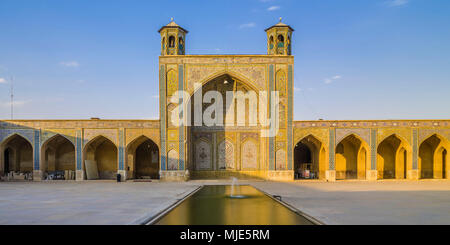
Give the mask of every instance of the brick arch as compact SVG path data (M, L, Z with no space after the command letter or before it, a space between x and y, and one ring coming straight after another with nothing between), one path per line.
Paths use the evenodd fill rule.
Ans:
M43 142L41 142L40 147L40 170L43 171L48 171L47 166L48 162L46 160L46 153L48 144L52 142L56 138L60 137L64 139L68 142L70 143L71 147L73 147L73 170L76 170L76 145L71 139L64 135L63 134L55 133L55 134L50 137L49 137ZM57 168L59 165L57 164L59 161L57 157L58 156L57 151L57 149L61 149L57 147L53 153L55 158L55 169L58 170ZM69 169L63 169L66 170L71 170Z
M144 134L140 134L135 136L125 147L125 169L128 173L129 178L138 178L144 176L148 176L152 178L159 178L159 171L161 168L160 164L161 152L159 145L150 137ZM157 148L153 148L151 144L147 150L142 150L141 146L148 141L150 141ZM153 154L156 149L157 153L157 162L154 162ZM144 151L144 154L139 154L138 150L141 149L140 152ZM142 156L144 156L144 161L142 161ZM146 161L146 159L150 161Z
M18 132L14 132L10 134L3 139L1 143L0 141L0 146L4 146L6 144L12 139L15 137L13 136L18 136L26 140L32 147L34 150L34 145L32 141L33 140L31 140L27 137Z
M158 146L159 149L160 147L160 146L159 142L155 140L152 136L144 133L145 134L137 134L132 136L132 138L128 139L127 140L128 144L127 142L126 147L127 148L137 140L140 138L144 137L150 140Z
M443 136L436 133L433 133L418 144L419 150L419 164L420 178L432 178L439 179L444 176L448 179L448 165L449 159L448 154L446 154L445 159L438 155L445 151L447 153L450 149L449 143ZM435 136L440 142L434 142L430 140ZM445 171L447 173L442 173Z
M249 87L253 90L255 91L259 91L265 88L258 88L258 86L251 82L251 79L250 79L244 75L233 71L225 70L221 70L223 71L216 72L204 78L197 83L200 83L202 87L203 86L209 82L224 75L228 75L234 78L235 78L245 85ZM193 88L192 91L188 91L190 96L192 96L199 89L197 88Z
M65 135L58 133L53 133L53 135L49 137L44 141L40 143L41 148L45 145L49 143L52 140L59 136L64 138L67 139L75 148L75 137L72 138L74 139L72 139Z
M102 134L99 134L91 139L84 145L83 150L83 162L82 166L86 171L86 164L85 166L87 160L94 160L97 162L98 174L100 179L113 179L115 174L119 168L119 146L112 140L108 137ZM103 148L103 154L98 152L98 147L94 148L89 147L98 140L103 138L114 147L105 151L105 148ZM105 152L111 152L116 153L112 155L110 154L105 154ZM98 145L99 146L103 146L103 143ZM100 161L97 157L101 156ZM107 145L102 147L107 147Z
M378 178L383 179L403 179L407 178L407 171L412 169L412 149L407 140L403 137L397 134L393 133L393 134L388 135L378 142L376 150ZM393 138L394 141L389 142L388 139Z
M408 140L401 135L396 133L392 133L392 134L387 135L382 138L379 139L377 143L377 147L385 140L390 137L393 136L397 137L402 143L403 144L402 146L406 148L408 151L412 151L412 149L411 145L410 145Z
M322 144L320 145L326 149L327 148L325 143L319 138L321 137L319 137L313 133L311 133L304 136L298 137L294 140L294 147L300 142L305 139L309 137L311 137L315 139L316 140Z
M118 148L118 146L116 140L111 138L111 137L108 136L103 134L99 134L95 136L90 138L91 139L84 139L83 151L85 150L88 145L89 145L97 139L103 137L110 141Z
M327 154L328 149L326 144L318 137L314 134L308 134L302 137L297 137L293 148L294 150L294 170L296 178L304 178L304 177L299 169L304 167L305 162L305 157L311 157L311 177L322 179L326 178L325 177L325 171L328 169ZM307 138L311 138L314 140L310 141L304 142Z
M35 170L35 167L40 167L35 165L36 163L37 158L35 148L35 146L31 140L27 137L18 132L13 132L4 138L4 139L0 144L0 172L1 174L5 170L4 155L6 148L7 150L8 143L16 137L17 137L25 141L26 143L30 148L31 152L27 151L27 154L23 154L26 156L26 160L30 160L31 162L31 170ZM19 167L19 169L23 168L22 163L24 163L20 160ZM14 149L11 147L15 155L18 152L17 149ZM21 156L16 155L14 156L19 157L19 160ZM29 153L31 153L31 158L29 154Z
M419 146L430 138L434 136L435 136L441 140L441 144L442 143L447 146L450 144L448 139L441 135L441 134L435 132L431 132L433 133L430 133L424 137L423 138L422 140L418 142L418 146L421 147Z
M346 134L338 141L336 141L336 146L350 136L353 136L360 140L364 146L368 147L370 150L368 142L361 137L358 133L354 132L350 132Z
M362 138L358 134L351 132L336 143L335 147L336 175L338 179L366 179L366 170L369 169L370 159L370 145ZM358 147L352 149L354 150L349 153L348 149L349 145L345 141L351 137L353 137L360 141L360 145L355 145L350 141L351 147L356 146Z

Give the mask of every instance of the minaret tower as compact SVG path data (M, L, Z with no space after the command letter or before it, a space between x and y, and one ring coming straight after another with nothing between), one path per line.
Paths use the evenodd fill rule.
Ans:
M188 31L178 25L174 21L171 17L171 22L165 26L161 27L158 32L160 33L161 37L161 56L176 55L185 55L185 38Z
M267 34L267 51L269 55L291 55L291 46L292 34L295 30L288 25L283 23L281 16L279 23L270 27L265 30Z

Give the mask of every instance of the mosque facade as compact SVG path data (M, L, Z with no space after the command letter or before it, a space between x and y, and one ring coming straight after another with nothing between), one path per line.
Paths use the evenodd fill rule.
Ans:
M119 174L122 180L158 179L168 181L186 181L190 179L217 179L234 177L246 179L261 179L277 181L293 181L297 179L315 179L331 181L353 179L374 181L384 179L449 179L450 120L403 120L293 121L294 57L291 52L293 28L281 22L266 29L267 39L267 55L193 55L185 54L187 31L173 21L159 30L161 37L161 54L159 58L159 86L160 120L103 120L95 118L88 120L0 120L0 175L7 176L26 174L34 181L41 181L56 173L64 173L66 178L81 181L88 179L116 179ZM212 125L197 119L209 113L222 123ZM212 95L221 95L224 100L218 105L216 100L207 99ZM240 105L235 98L236 94L247 95ZM253 103L249 95L254 95L257 103ZM253 120L251 115L257 115L258 120ZM94 178L90 177L93 170L96 174ZM276 132L270 129L276 124Z

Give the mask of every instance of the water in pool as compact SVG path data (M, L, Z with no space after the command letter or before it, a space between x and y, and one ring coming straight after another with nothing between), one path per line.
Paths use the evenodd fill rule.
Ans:
M234 186L233 191L231 186L223 186L212 185L205 186L193 195L185 200L155 223L159 225L314 225L309 220L293 212L278 202L272 199L252 186L244 185Z

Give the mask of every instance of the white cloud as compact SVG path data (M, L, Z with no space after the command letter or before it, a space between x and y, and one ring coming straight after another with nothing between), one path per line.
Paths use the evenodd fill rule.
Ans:
M31 102L31 100L17 100L13 102L13 105L18 107L22 106ZM2 102L4 103L0 103L1 106L5 107L9 107L11 106L11 102Z
M342 78L342 76L340 75L336 75L330 78L325 78L324 81L325 84L330 84L334 82L336 80L338 80Z
M315 89L311 87L305 88L307 89L296 87L294 87L294 91L297 92L313 91L315 90Z
M0 78L0 83L6 83L6 79L2 78Z
M409 3L409 0L388 0L390 1L386 2L387 5L391 7L394 7L401 6L405 5Z
M273 11L281 9L280 8L280 6L272 6L267 9L269 11Z
M80 64L76 61L69 61L65 62L60 62L60 65L67 67L75 68L80 66Z
M250 28L252 28L256 26L257 25L253 22L250 22L250 23L241 24L239 27L239 29Z

